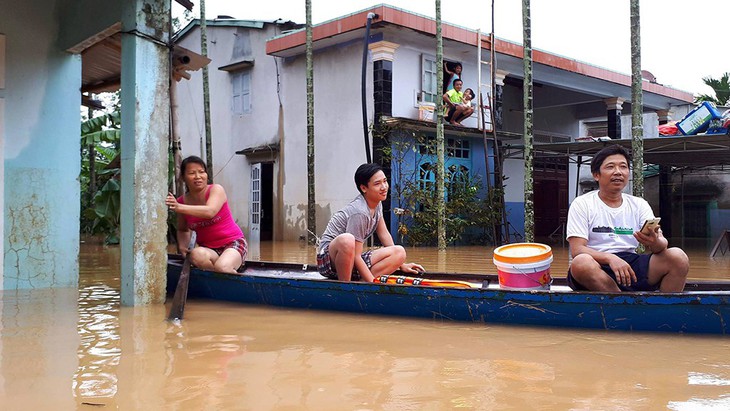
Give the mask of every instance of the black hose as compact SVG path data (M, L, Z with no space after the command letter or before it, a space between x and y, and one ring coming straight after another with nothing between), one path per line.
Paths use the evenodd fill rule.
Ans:
M372 161L370 149L369 135L369 131L367 119L366 80L366 73L368 50L370 32L371 22L376 15L372 12L368 14L367 19L366 30L364 40L362 64L361 81L362 116L363 120L363 128L367 163L371 163Z

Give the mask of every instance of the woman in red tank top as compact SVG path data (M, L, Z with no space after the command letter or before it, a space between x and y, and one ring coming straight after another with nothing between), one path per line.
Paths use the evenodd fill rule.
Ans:
M188 191L177 199L172 194L168 194L166 201L167 206L177 213L177 240L179 252L185 256L192 231L196 232L198 246L191 251L191 260L194 265L203 269L221 272L234 273L243 265L247 251L247 243L241 230L232 218L225 191L221 185L215 184L208 185L207 167L204 161L196 156L189 156L181 162L181 175Z

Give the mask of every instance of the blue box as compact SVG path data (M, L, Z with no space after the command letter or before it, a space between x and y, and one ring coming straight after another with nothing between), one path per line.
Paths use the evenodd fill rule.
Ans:
M713 103L705 101L691 111L679 122L677 124L679 131L684 135L692 135L702 133L708 129L710 121L714 119L721 118L720 114Z

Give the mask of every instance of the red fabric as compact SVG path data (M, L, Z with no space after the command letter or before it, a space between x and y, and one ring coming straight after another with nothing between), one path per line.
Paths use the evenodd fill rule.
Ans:
M675 122L669 122L669 123L661 125L658 126L659 135L664 136L672 136L680 134Z

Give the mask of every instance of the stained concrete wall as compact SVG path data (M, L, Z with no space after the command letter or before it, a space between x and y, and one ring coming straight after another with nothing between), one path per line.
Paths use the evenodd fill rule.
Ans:
M8 0L0 0L0 32L6 35L6 55L5 88L0 96L4 99L4 125L3 180L4 270L1 287L7 289L76 286L78 277L79 219L79 103L81 79L81 57L65 53L58 45L59 22L56 10L65 4L51 0L31 0L19 2Z
M235 151L279 142L279 99L277 93L277 69L275 58L265 54L265 40L279 34L282 28L273 24L267 24L262 28L207 26L208 46L208 55L213 61L209 66L210 102L213 161L213 173L216 183L223 185L226 191L234 220L243 230L249 237L249 205L251 165L263 158L235 155ZM182 80L175 84L177 104L177 129L180 133L183 156L196 155L206 159L204 148L205 126L203 114L202 70L191 72L191 80ZM251 71L251 91L252 109L250 113L235 114L232 105L232 80L234 72L223 71L217 68L242 60L244 54L249 55L254 61ZM178 42L182 47L200 53L200 29L195 27ZM280 184L280 162L278 156L274 155L274 213L278 214L281 207L281 192L277 188ZM274 239L282 239L282 228L275 228ZM267 156L265 160L271 160L272 156Z
M213 61L210 66L211 115L215 180L226 188L234 218L248 236L249 230L250 165L258 159L234 155L235 150L280 142L280 152L274 162L274 240L294 240L307 233L307 151L305 55L285 59L265 55L265 40L280 33L280 28L267 23L264 29L250 29L208 26L208 55ZM357 195L353 179L355 168L366 160L362 127L360 96L361 42L352 42L315 52L315 153L317 220L317 235L322 233L331 215ZM204 135L201 73L194 72L190 80L177 83L178 108L178 123L181 134L183 155L201 155L200 140ZM254 60L252 69L252 112L239 115L232 113L231 74L217 69L236 60L231 56L236 39L248 35ZM193 51L200 51L199 31L195 29L188 33L178 44ZM372 62L368 61L367 95L372 96ZM368 120L372 122L372 108L368 107ZM277 72L279 76L279 94L277 94ZM279 98L283 104L280 111Z
M322 235L331 215L351 201L358 193L354 183L354 173L357 167L366 161L366 156L362 122L361 95L362 42L350 42L314 52L314 73L315 193L317 227L316 234ZM283 204L284 234L286 239L294 239L307 233L307 143L305 55L283 61L282 92L285 110L284 134L285 175ZM367 68L366 95L373 96L372 63L369 59ZM368 124L372 123L372 102L371 97L367 115Z

